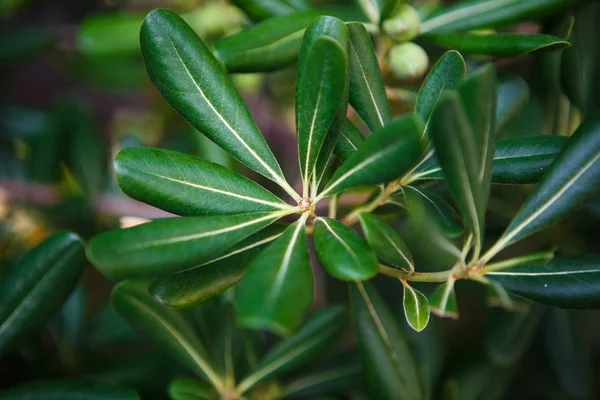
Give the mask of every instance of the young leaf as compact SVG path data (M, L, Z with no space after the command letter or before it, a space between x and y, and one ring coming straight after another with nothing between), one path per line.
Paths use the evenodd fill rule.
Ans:
M286 182L280 167L251 116L246 106L225 72L203 42L183 19L169 10L159 9L151 12L147 15L142 26L140 36L141 46L147 71L150 78L170 105L195 127L244 164L276 182L298 201L299 198Z
M374 252L368 246L360 236L354 230L331 218L323 218L319 217L315 221L313 233L313 245L317 256L319 260L324 267L330 274L339 279L352 281L359 280L367 280L377 274L378 266L378 262Z
M130 228L113 230L98 235L91 240L87 248L88 257L100 271L110 279L119 280L133 277L148 276L180 271L194 266L211 259L242 240L269 225L283 215L279 213L246 213L224 216L188 217L157 220Z
M268 329L279 334L287 335L295 331L300 325L306 312L312 303L313 291L312 273L310 265L305 229L305 222L308 214L304 214L300 220L286 228L283 234L258 255L249 266L245 277L241 283L236 297L238 322L243 326L248 327Z
M497 135L503 131L506 126L515 116L521 112L526 105L529 99L529 87L525 80L516 74L504 73L498 73L496 109L495 120L496 124L495 129Z
M0 391L0 397L4 400L139 400L137 393L130 389L107 383L102 383L79 380L58 380L56 381L42 381L24 384L15 387Z
M429 299L429 307L430 311L440 317L455 319L458 319L458 308L454 286L455 280L449 279L447 282L439 286L431 295Z
M116 177L120 187L129 196L167 211L182 215L222 215L246 212L283 210L291 207L270 192L254 182L220 165L192 156L172 151L147 148L127 148L118 153L114 163Z
M567 308L595 308L600 307L600 257L596 255L581 255L577 256L558 256L549 261L547 265L539 264L527 265L499 271L489 272L485 276L498 283L510 292L534 301L553 306Z
M456 51L451 50L443 54L433 67L425 79L420 89L416 100L415 111L425 123L425 128L421 136L426 136L431 116L436 105L444 93L450 90L456 89L463 80L466 73L466 69L465 62L461 54Z
M13 267L0 286L0 354L4 353L21 339L26 337L54 316L75 286L83 270L85 257L83 244L75 234L65 232L56 234L47 239L28 253Z
M192 307L210 299L220 294L238 282L243 278L248 263L262 251L266 245L280 236L283 231L283 225L275 224L266 228L228 249L223 253L197 267L168 276L154 279L149 288L149 293L159 302L169 307L182 308Z
M423 399L422 385L417 366L412 350L405 335L397 323L397 319L390 311L371 284L359 282L351 287L351 298L355 317L358 340L363 362L363 369L365 376L366 389L370 397L374 399Z
M357 129L351 121L346 118L344 121L340 135L335 145L334 153L342 162L348 159L366 139L362 133Z
M329 181L326 187L314 201L318 201L322 198L342 191L354 187L384 183L399 177L410 169L418 160L422 153L420 138L423 126L419 118L413 115L409 115L390 122L383 128L371 134L359 148L346 160Z
M194 378L177 378L170 383L167 392L168 390L169 397L173 400L209 400L214 398L215 396L214 390L206 383Z
M378 257L382 259L386 263L409 272L414 271L414 264L412 256L407 246L404 241L394 229L379 219L374 215L370 213L361 213L359 217L363 231L370 247L374 250Z
M350 53L349 102L372 132L381 128L392 119L391 109L387 97L383 81L371 37L362 23L358 22L351 22L346 24L350 33Z
M306 10L310 9L309 4L304 0L233 0L233 3L252 19L258 21L269 18L289 14L299 10Z
M301 11L267 19L243 31L219 41L215 44L215 55L223 64L229 73L240 72L267 72L280 69L297 60L300 53L302 38L307 27L320 14L313 11Z
M403 304L405 316L408 323L415 331L420 332L426 327L429 321L429 307L427 297L420 292L413 288L407 282L402 281L404 287L403 294Z
M124 317L137 331L150 338L164 349L167 353L199 375L207 378L214 387L219 388L223 385L221 379L216 373L206 356L206 352L200 339L183 313L179 311L165 307L154 300L147 292L148 284L144 281L129 280L118 284L113 290L111 297L112 303L120 315Z
M299 159L301 172L304 184L304 197L308 197L311 183L315 182L321 171L316 171L315 168L328 132L334 136L333 141L337 139L339 132L330 132L330 128L334 120L340 113L347 106L349 35L348 30L343 22L333 17L320 17L309 26L303 39L296 83L296 128L298 136ZM322 156L328 159L330 154L325 154ZM329 151L334 151L330 146Z
M340 306L334 306L320 311L312 315L295 335L284 340L269 351L263 358L251 374L242 380L238 387L238 392L242 394L258 383L266 379L278 377L303 365L328 350L338 342L348 327L348 318L346 310Z
M391 0L358 0L358 3L364 14L372 24L379 26L382 21L389 16L393 9L396 3Z
M503 57L514 57L538 51L552 51L564 49L570 46L569 42L557 37L549 35L540 34L501 33L488 35L476 34L445 34L431 34L425 35L426 39L438 45L456 50L463 53L470 54L479 54Z

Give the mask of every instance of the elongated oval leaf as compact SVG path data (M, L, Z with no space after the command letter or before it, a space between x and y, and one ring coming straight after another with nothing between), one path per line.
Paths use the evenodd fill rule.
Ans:
M288 335L299 327L312 301L313 291L312 273L310 265L305 229L306 213L301 219L287 228L284 233L257 256L249 266L245 277L241 283L236 299L237 305L237 318L239 323L247 327L268 329L280 334Z
M415 111L425 123L425 128L422 135L426 135L432 113L437 103L443 94L450 90L456 89L463 80L466 73L466 69L465 62L461 54L456 51L449 51L444 53L432 68L421 86L416 100Z
M447 282L439 286L431 295L428 300L429 307L430 311L440 317L458 319L458 309L454 285L455 281L450 278Z
M79 238L74 234L65 232L56 234L47 239L24 256L12 269L9 275L4 278L0 288L0 354L4 352L21 338L26 337L50 319L59 309L61 305L69 296L83 270L85 256L84 247Z
M91 240L87 248L88 257L104 275L114 280L120 280L132 277L149 276L179 271L190 268L210 259L249 236L269 225L283 214L274 213L249 213L224 216L190 217L163 219L150 222L127 229L118 229L102 233Z
M294 62L298 59L305 29L319 14L314 11L302 11L267 19L241 32L215 43L215 55L223 64L228 72L265 72L277 70Z
M118 284L113 290L111 297L112 303L120 315L127 320L129 324L142 334L148 337L174 358L201 376L205 377L216 387L221 386L221 381L207 359L206 352L202 343L191 325L182 312L163 306L154 300L147 292L148 282L142 281L129 280Z
M266 354L251 374L240 382L239 389L242 393L265 379L274 378L293 370L315 358L336 344L345 332L348 326L348 316L346 310L340 306L334 306L320 311L311 316L297 333L293 336L283 340Z
M348 30L342 21L333 17L320 17L309 26L303 39L296 83L296 127L298 138L298 143L300 167L304 183L304 198L309 195L308 190L316 174L315 167L320 153L331 125L340 112L347 105L349 36ZM332 134L338 137L339 131Z
M394 229L379 219L374 215L370 213L361 213L359 217L363 231L370 247L374 250L378 257L382 259L386 263L402 269L408 272L414 271L414 264L412 256L407 246L404 241Z
M521 112L526 105L529 99L529 88L524 79L517 75L506 73L498 73L496 114L495 118L496 122L495 130L497 135L503 131L506 126L515 116Z
M289 14L299 10L306 10L311 8L305 0L233 0L232 2L242 10L255 21L258 21L272 17Z
M349 102L361 117L369 129L373 131L381 128L392 119L391 109L387 97L383 80L371 38L363 24L358 22L352 22L347 24L350 35L350 53Z
M192 307L220 294L243 278L248 263L262 251L266 245L281 235L284 225L274 224L257 233L228 249L223 253L197 267L165 277L155 278L149 288L150 294L159 302L169 307L182 308Z
M248 179L220 165L192 156L172 151L147 148L129 148L121 151L117 156L114 164L117 180L122 190L131 197L173 213L184 215L213 215L260 211L272 211L286 209L291 207L270 192Z
M413 288L408 283L403 282L404 289L403 292L403 306L406 319L411 328L420 333L428 324L430 315L427 297L425 295Z
M383 128L370 135L365 141L342 165L331 178L323 192L317 198L319 199L350 188L388 182L399 177L415 165L423 151L420 136L423 129L423 125L419 118L413 115L409 115L390 122Z
M390 311L373 286L368 283L359 283L352 285L351 297L356 323L359 346L362 356L367 391L371 398L378 399L409 399L414 400L423 399L421 380L412 350L404 333L397 324L397 319Z
M285 188L289 187L275 158L257 127L248 110L225 72L203 42L182 18L169 10L157 9L148 14L142 26L140 36L142 51L148 74L163 96L171 106L195 127L244 164L278 183Z
M41 381L22 385L2 391L0 391L0 397L4 400L138 400L139 398L136 392L130 389L106 383L72 380L57 381Z
M502 33L486 35L476 34L449 34L431 34L425 35L426 39L438 45L456 50L463 53L470 54L478 54L505 57L514 57L538 51L552 51L564 49L570 46L569 42L554 36L542 34L530 34Z
M578 256L558 256L549 261L548 265L527 265L499 271L489 272L485 276L500 284L509 291L523 297L548 305L566 308L595 308L600 307L600 257L596 255L580 255Z
M378 264L375 254L358 234L357 232L337 221L330 218L316 218L313 233L313 245L317 256L319 260L324 267L330 274L339 279L352 281L359 280L367 280L377 274Z
M343 162L351 156L365 140L364 136L354 125L350 120L346 119L345 118L340 135L335 145L334 152L337 157Z

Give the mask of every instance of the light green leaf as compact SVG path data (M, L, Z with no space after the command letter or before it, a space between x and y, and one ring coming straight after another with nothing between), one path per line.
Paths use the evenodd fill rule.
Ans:
M167 211L182 215L219 215L249 212L284 210L292 207L256 183L220 165L192 156L168 150L145 148L127 148L118 153L114 163L117 181L122 190L129 196Z
M245 327L261 328L270 330L280 334L287 335L295 331L300 325L306 312L312 303L313 291L313 282L305 232L305 224L308 214L304 213L300 220L286 228L283 234L258 255L249 266L245 277L240 285L236 300L238 322Z
M340 135L335 145L334 152L337 157L343 162L351 156L366 139L362 133L357 129L351 121L346 118L344 121Z
M172 400L209 400L214 398L215 396L214 390L206 383L193 378L177 378L170 383L168 389L168 394Z
M386 263L409 272L414 271L414 264L412 256L407 246L404 241L394 229L379 219L374 215L370 213L361 213L359 217L364 234L370 246L381 259Z
M320 217L315 220L313 235L313 245L317 256L322 265L330 274L339 279L352 281L359 280L367 280L377 274L378 266L378 262L375 254L358 234L357 232L337 221L333 219Z
M429 298L429 307L430 311L440 317L458 319L458 308L454 286L455 280L450 278L447 282L441 285L433 292Z
M504 73L499 73L498 76L497 88L496 115L495 119L496 123L495 130L497 135L502 132L508 123L525 108L529 99L529 88L525 80L516 74Z
M279 184L283 188L295 199L300 199L286 182L280 167L251 116L246 106L224 70L202 41L185 21L175 13L164 9L157 9L148 14L141 28L140 38L142 51L148 74L167 102L189 122L213 141L225 149L241 162Z
M210 260L230 247L274 222L285 214L279 213L246 213L224 216L188 217L157 220L130 228L108 231L94 237L87 246L87 255L91 262L109 279L120 280L132 277L150 276L180 271Z
M357 0L360 7L370 22L378 27L384 19L389 16L393 9L396 2L391 0Z
M408 323L415 331L420 332L426 327L429 321L429 307L427 297L423 294L410 286L406 281L401 281L404 287L403 294L403 304L405 316Z
M106 14L92 15L84 19L78 28L77 35L77 47L79 51L86 56L91 57L103 57L128 56L138 54L140 50L139 43L139 32L144 16L139 14L120 13L118 14ZM118 31L118 35L114 34Z
M233 0L233 3L252 19L258 21L269 18L289 14L299 10L307 10L311 8L309 4L304 0Z
M391 109L387 97L383 80L371 38L363 24L359 22L351 22L346 24L350 33L350 54L349 101L352 106L361 117L369 129L373 131L381 128L392 119Z
M139 398L136 392L130 389L106 383L101 383L78 380L60 380L55 381L42 381L24 384L6 390L0 391L0 397L4 400L138 400Z

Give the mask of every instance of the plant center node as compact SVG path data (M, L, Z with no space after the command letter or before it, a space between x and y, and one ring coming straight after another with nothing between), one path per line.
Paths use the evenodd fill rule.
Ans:
M310 198L306 197L307 198L302 198L298 203L299 208L304 211L308 211L312 203L312 201Z

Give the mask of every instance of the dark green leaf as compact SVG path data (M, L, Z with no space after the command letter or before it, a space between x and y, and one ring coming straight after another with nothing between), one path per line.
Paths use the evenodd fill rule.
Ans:
M247 327L268 329L277 333L286 335L295 331L300 325L306 312L312 303L313 291L313 282L305 232L305 223L308 214L304 214L301 219L287 228L284 233L257 256L249 266L245 277L241 283L236 299L239 323Z
M454 285L455 281L452 279L441 285L433 292L429 298L429 310L440 317L458 319L458 309Z
M292 207L256 183L220 165L192 156L167 150L144 148L126 148L117 155L114 165L117 180L122 190L129 196L167 211L182 215L218 215L260 211L273 211L287 209Z
M184 270L209 260L244 239L269 225L283 215L279 213L246 213L225 216L189 217L163 219L150 222L130 228L114 230L102 233L91 240L87 248L87 256L101 272L111 279L120 280L132 277L149 276Z
M215 396L214 390L208 385L206 383L193 378L179 378L174 380L169 384L168 393L172 400L209 400L214 398Z
M319 260L324 267L330 274L339 279L352 281L359 280L367 280L377 274L378 266L378 262L375 254L358 234L357 232L337 221L333 219L320 217L315 220L313 235L313 245L317 256Z
M363 361L363 369L365 376L367 391L372 399L406 399L416 400L423 399L422 386L415 359L407 339L397 323L397 319L389 310L387 306L370 283L359 283L352 285L351 298L355 316L358 339Z
M501 133L509 122L525 107L529 99L529 88L526 82L520 76L507 73L498 73L497 93L496 116L495 118L496 124L495 130L497 134Z
M412 256L407 246L404 241L394 229L379 219L374 215L370 213L361 213L359 217L363 231L370 247L374 250L378 257L388 264L395 266L408 272L414 271L414 264Z
M21 339L26 337L54 316L75 286L77 281L83 270L85 257L83 244L75 234L66 232L56 234L47 239L24 256L11 270L0 286L0 353L4 353Z
M354 125L349 119L345 119L342 127L342 131L335 145L334 152L337 157L343 162L351 156L365 140L364 136Z
M406 319L411 328L420 333L428 324L430 315L427 297L420 292L413 288L407 283L403 281L404 290L403 291L403 306Z
M44 381L31 383L19 386L6 390L0 392L0 397L4 400L138 400L139 398L135 391L125 388L105 383L97 383L93 382L70 380L64 381Z
M252 19L256 21L272 17L290 14L299 10L307 10L311 8L305 0L233 0L233 3L246 13Z
M149 292L156 300L165 305L177 308L185 308L194 306L210 299L220 294L238 282L243 278L248 263L261 252L266 244L271 242L281 235L284 225L275 224L266 228L228 249L224 254L220 254L213 259L197 267L162 278L156 278L150 286Z
M381 128L392 119L392 115L389 103L387 99L384 83L371 38L363 24L358 22L352 22L347 24L350 35L350 54L349 101L352 106L361 117L369 129L373 131Z

